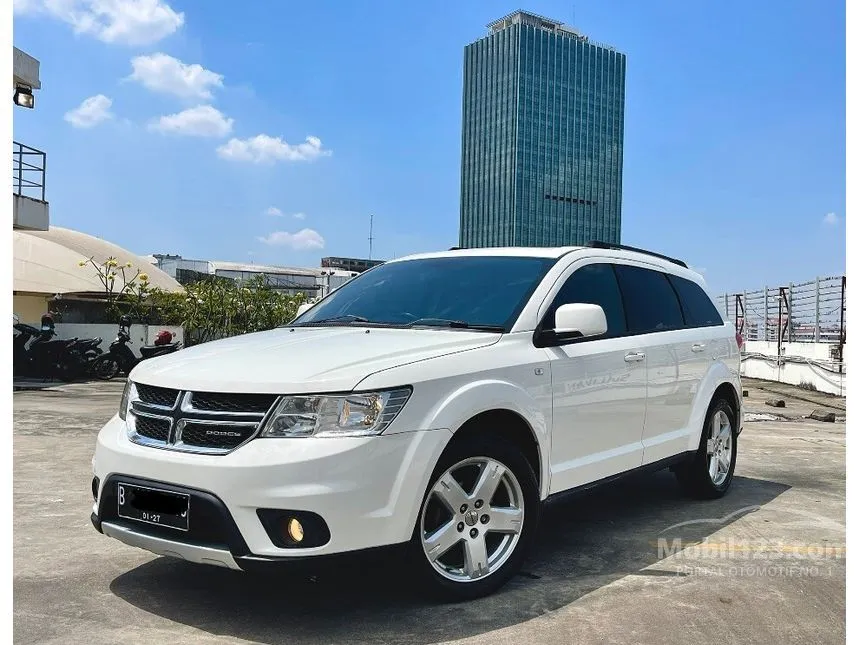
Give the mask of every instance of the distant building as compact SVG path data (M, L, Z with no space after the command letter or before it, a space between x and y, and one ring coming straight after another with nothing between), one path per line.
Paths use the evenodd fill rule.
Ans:
M563 23L519 10L488 25L490 34L465 47L464 71L460 233L460 247L580 245L590 240L620 242L626 56L609 46L598 44Z
M338 269L360 273L368 269L383 263L383 260L377 260L337 257L325 257L321 259L321 267L328 268Z
M154 254L151 257L154 264L181 284L187 284L206 279L229 279L241 284L261 275L267 286L293 295L301 293L309 300L322 297L332 290L340 286L356 275L353 271L331 270L325 271L321 269L286 267L274 265L264 265L219 261L187 259L180 255Z

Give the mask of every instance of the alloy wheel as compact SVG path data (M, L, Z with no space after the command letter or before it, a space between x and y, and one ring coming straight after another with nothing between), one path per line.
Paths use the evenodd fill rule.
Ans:
M471 457L455 464L440 476L429 491L422 510L420 529L424 554L436 571L447 579L457 582L469 582L487 577L503 566L515 550L524 526L524 498L521 486L513 472L499 461L486 457Z
M711 480L716 487L722 485L728 476L730 470L732 457L732 444L733 436L731 422L725 411L718 409L712 418L711 427L706 449L708 469Z

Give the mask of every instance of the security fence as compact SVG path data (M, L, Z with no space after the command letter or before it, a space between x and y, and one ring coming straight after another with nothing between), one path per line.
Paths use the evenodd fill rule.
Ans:
M841 347L846 341L846 276L819 277L812 281L732 294L724 294L717 299L718 305L723 307L727 320L734 321L736 329L746 341L772 341L780 344L791 342L817 342L837 344Z

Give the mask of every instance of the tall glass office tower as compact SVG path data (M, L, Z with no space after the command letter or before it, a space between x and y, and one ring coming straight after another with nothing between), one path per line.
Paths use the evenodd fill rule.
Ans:
M595 43L563 23L519 11L488 25L490 34L465 47L461 179L460 247L580 245L590 240L620 243L624 110L626 57L612 47Z

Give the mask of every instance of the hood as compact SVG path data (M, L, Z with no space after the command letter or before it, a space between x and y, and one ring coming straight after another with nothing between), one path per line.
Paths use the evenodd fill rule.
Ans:
M174 353L145 360L132 370L130 377L135 382L183 390L254 393L286 393L295 394L351 391L367 376L386 369L494 344L501 338L500 334L443 329L402 329L347 327L294 327L243 335L193 346Z

